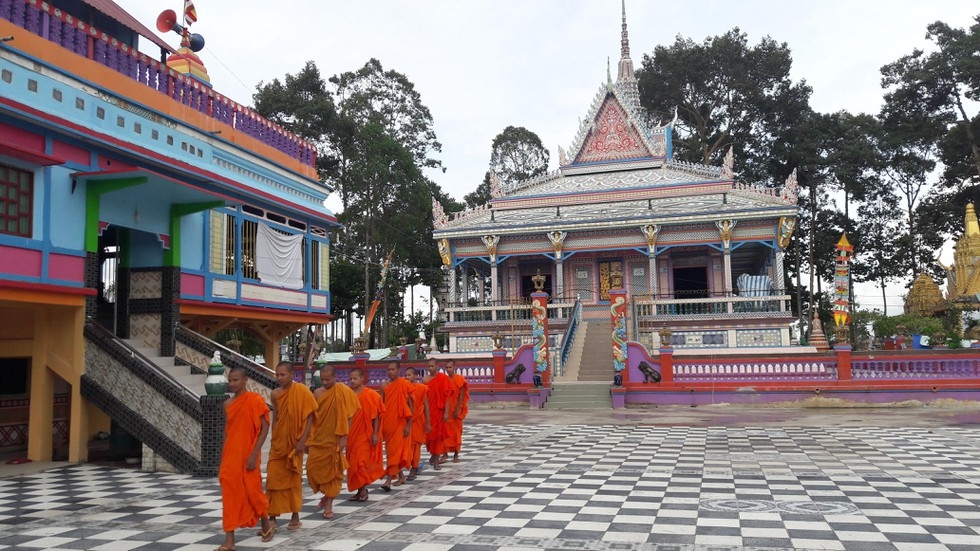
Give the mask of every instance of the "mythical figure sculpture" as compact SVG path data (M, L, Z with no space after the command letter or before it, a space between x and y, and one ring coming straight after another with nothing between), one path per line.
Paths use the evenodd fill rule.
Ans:
M781 217L779 221L777 240L777 243L780 248L784 250L789 246L791 238L796 226L796 218L792 217Z

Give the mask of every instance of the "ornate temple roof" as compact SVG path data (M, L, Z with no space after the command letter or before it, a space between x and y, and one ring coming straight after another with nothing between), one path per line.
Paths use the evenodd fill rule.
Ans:
M559 170L519 182L504 182L491 173L491 200L488 205L447 216L437 202L433 203L434 235L438 238L472 235L477 232L516 233L541 225L554 229L584 229L593 227L714 220L721 214L741 218L796 217L797 186L795 172L781 189L745 185L735 181L731 150L721 167L672 160L671 146L673 120L663 125L651 123L639 104L639 92L630 56L624 4L619 68L616 83L609 77L599 89L569 148L559 148Z

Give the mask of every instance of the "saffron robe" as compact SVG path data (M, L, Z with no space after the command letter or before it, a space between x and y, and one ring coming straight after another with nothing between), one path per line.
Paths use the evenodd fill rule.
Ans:
M336 498L341 491L345 472L348 466L346 454L338 448L339 439L349 433L350 421L360 408L357 396L346 384L335 384L316 395L318 406L308 444L309 450L306 467L307 479L314 493L322 492L325 497Z
M428 399L430 411L430 432L427 438L426 445L430 454L440 455L445 453L446 427L442 419L448 403L449 396L453 391L453 387L446 373L439 372L427 382L428 388Z
M378 436L378 441L376 445L371 445L371 437L373 433L373 420L381 416L384 410L384 405L379 393L365 386L357 396L360 406L359 410L352 419L346 448L348 464L347 485L349 491L355 491L376 481L384 475L383 451L380 430Z
M468 412L468 404L469 398L468 387L468 383L465 378L457 373L449 379L453 387L453 391L450 395L446 407L449 412L448 419L446 422L446 433L444 446L446 452L460 452L463 428L463 420ZM455 418L454 414L458 406L460 410L459 418Z
M310 389L298 383L291 383L276 399L276 408L271 445L267 467L266 491L269 499L269 515L278 516L286 513L299 512L302 506L302 489L303 453L295 453L295 446L304 433L308 419L317 409L317 403Z
M409 466L412 452L411 443L411 433L407 438L404 434L404 430L414 412L409 407L409 399L412 393L412 384L403 378L398 378L393 381L389 381L382 389L384 405L384 411L381 417L381 433L384 441L386 461L386 473L390 476L397 476L400 470Z
M428 388L424 383L417 382L413 384L412 392L414 409L410 440L412 453L411 468L418 468L420 460L421 445L426 442L427 434L425 428L425 408L428 400L427 396Z
M225 407L226 418L225 437L218 476L222 494L222 523L223 531L228 532L245 527L254 527L260 517L267 515L269 507L268 500L262 490L261 450L254 470L247 470L247 459L255 448L262 426L262 419L269 423L269 409L261 395L248 391L229 400Z

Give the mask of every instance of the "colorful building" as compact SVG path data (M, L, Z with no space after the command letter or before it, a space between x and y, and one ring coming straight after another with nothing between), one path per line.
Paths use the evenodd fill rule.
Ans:
M652 126L639 104L639 93L631 59L624 11L618 78L602 83L569 148L560 148L558 170L520 183L491 178L491 200L485 206L448 216L433 202L434 236L443 260L446 276L442 296L451 353L486 353L492 349L492 335L499 332L510 350L529 341L529 302L534 274L544 275L550 306L548 323L551 347L564 348L579 306L582 320L610 334L610 290L624 288L630 301L630 338L653 348L660 346L660 330L671 330L670 342L676 349L764 349L790 346L792 316L784 284L785 251L797 221L797 183L792 175L780 189L740 183L735 177L731 150L721 167L674 160L671 143L673 122ZM552 354L553 363L566 354Z
M329 312L329 234L337 220L323 205L331 189L317 180L315 147L212 89L187 44L177 52L110 0L0 0L0 241L0 452L24 453L34 461L62 454L72 461L85 460L92 437L117 422L185 471L201 461L201 442L168 429L189 431L175 415L186 415L202 431L200 389L187 388L163 375L153 366L162 357L174 365L181 331L206 339L222 328L245 328L265 339L267 363L278 360L280 339L308 323L325 323Z

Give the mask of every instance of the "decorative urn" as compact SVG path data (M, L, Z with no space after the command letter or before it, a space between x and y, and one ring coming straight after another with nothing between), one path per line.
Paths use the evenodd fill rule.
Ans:
M228 394L228 382L225 373L224 367L221 360L219 351L215 351L208 369L208 374L205 380L205 390L207 395L214 396Z

